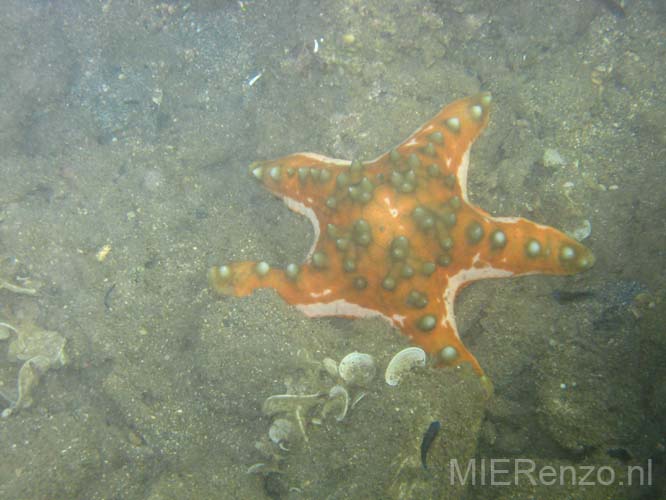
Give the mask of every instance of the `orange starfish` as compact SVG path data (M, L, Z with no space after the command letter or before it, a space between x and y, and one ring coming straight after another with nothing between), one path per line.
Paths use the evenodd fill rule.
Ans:
M469 362L477 373L483 377L483 371L475 357L465 347L457 331L454 313L454 298L464 286L476 280L538 273L571 274L590 269L595 257L586 247L557 230L520 218L495 218L468 201L466 189L470 147L488 121L491 94L484 93L451 103L397 147L369 162L339 160L309 153L298 153L276 160L255 162L250 171L269 190L283 199L289 208L307 216L314 226L315 240L304 264L288 264L284 270L273 269L265 262L239 262L210 269L212 287L222 294L245 296L257 288L270 287L308 316L339 316L352 317L383 316L427 352L436 356L440 364L453 365Z

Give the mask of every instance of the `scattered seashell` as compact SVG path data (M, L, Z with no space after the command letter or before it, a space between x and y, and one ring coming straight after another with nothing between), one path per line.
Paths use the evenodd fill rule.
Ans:
M277 464L269 463L257 463L247 468L246 474L254 475L255 474L259 475L280 474L284 473L279 469Z
M337 378L338 374L338 365L336 361L332 359L327 357L328 358L324 358L322 362L324 367L326 371L331 377L336 378Z
M586 239L590 236L592 230L590 220L585 219L580 222L580 224L571 231L571 236L576 240L580 242Z
M301 408L307 410L317 404L322 394L318 393L308 395L295 395L287 394L271 396L265 400L262 406L262 410L264 414L270 416L279 413L289 413Z
M299 405L296 409L295 414L298 425L304 440L306 443L309 442L309 438L308 438L305 427L306 426L305 421L301 413L301 408Z
M34 389L38 384L42 374L49 369L49 360L43 356L35 356L24 363L21 367L18 374L17 391L18 397L10 406L3 411L2 416L4 418L8 417L19 410L30 407L33 402L32 394Z
M247 469L246 474L260 474L267 468L267 464L263 463L256 463L251 466Z
M9 338L10 337L12 332L16 334L18 334L18 330L8 323L0 322L0 340L4 340Z
M406 373L417 367L424 367L426 363L426 354L424 350L418 347L409 347L399 352L392 358L387 367L385 373L385 380L388 385L393 386L397 386Z
M338 367L338 371L341 378L349 385L365 386L371 382L375 376L376 372L376 366L373 357L368 354L356 352L352 352L344 357L341 361Z
M349 409L349 395L347 390L341 385L335 385L329 392L329 400L324 405L322 412L322 416L325 418L327 414L334 413L336 420L341 422L345 418Z
M355 397L351 404L350 409L352 409L363 399L364 399L367 394L366 392L361 392Z
M261 71L254 76L248 79L247 84L247 85L251 87L252 86L263 76L264 72L262 69Z
M266 463L260 462L260 463L252 465L244 472L247 474L255 474L263 476L267 476L271 474L284 474L284 472L280 470L279 464L275 463L276 462Z
M553 168L560 167L566 164L566 162L559 152L556 150L551 148L547 148L544 152L542 159L543 165L548 168Z
M291 421L283 418L278 418L272 423L268 433L271 441L284 451L289 451L285 444L288 443L293 435L294 425Z
M37 290L32 288L28 288L13 284L6 281L0 279L0 289L5 289L11 292L19 294L28 295L37 295Z
M8 347L8 353L11 358L15 358L22 361L26 361L38 356L46 357L49 362L49 367L55 368L59 366L64 366L67 362L67 358L65 352L66 339L57 332L44 330L37 327L27 326L16 331L17 335L13 338Z

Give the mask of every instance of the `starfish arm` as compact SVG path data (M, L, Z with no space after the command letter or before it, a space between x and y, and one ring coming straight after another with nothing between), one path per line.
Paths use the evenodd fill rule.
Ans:
M465 244L453 251L453 259L468 259L464 274L455 279L464 283L480 279L535 274L568 275L588 270L596 262L593 253L586 247L557 229L532 222L522 218L494 218L477 209L472 211L460 211L460 234L457 240L463 240Z
M489 233L491 247L495 231L500 231L506 234L506 246L503 252L491 252L487 254L491 264L502 269L508 269L516 275L522 275L538 273L556 275L570 275L585 271L592 267L595 262L594 254L585 246L557 229L520 218L495 218Z
M212 268L209 272L209 279L212 286L221 295L246 296L261 288L273 288L288 303L296 306L310 316L357 316L361 314L353 314L353 309L345 314L343 297L349 297L353 292L353 285L336 280L336 273L331 269L321 269L312 264L305 264L301 266L290 265L284 269L272 269L265 263L245 261Z
M398 146L367 164L368 169L377 171L404 170L423 168L433 177L437 174L449 179L451 183L456 185L456 191L466 200L467 171L469 162L469 151L473 143L488 123L491 99L490 93L485 92L450 103L430 120L420 127Z
M306 264L297 269L289 266L284 270L270 268L264 263L246 261L212 268L208 274L212 287L221 295L246 296L261 288L272 288L287 302L311 317L332 316L356 318L380 316L401 330L416 344L445 364L460 364L467 361L480 376L484 373L476 358L464 345L458 333L453 312L456 290L449 286L446 293L424 309L399 307L386 307L392 300L388 293L370 294L366 291L367 283L350 280L339 280L339 272L331 268L321 269L312 264ZM400 310L400 314L386 315L390 309Z
M413 338L412 342L420 346L436 360L438 365L445 366L458 366L464 363L469 363L473 370L480 376L485 376L484 371L476 358L466 347L459 336L457 330L449 325L439 325L432 333L428 339L423 339Z
M463 363L469 363L473 369L478 375L483 376L484 372L476 358L465 346L460 337L456 324L454 312L454 302L457 291L447 286L441 297L436 299L424 309L410 311L395 325L410 337L411 342L421 347L436 360L438 365L459 365Z
M282 199L294 211L307 215L308 210L326 210L328 198L336 196L337 187L342 181L338 181L338 177L342 174L342 180L349 172L351 162L332 158L312 153L296 153L279 159L256 162L250 165L250 172L258 180L271 192Z

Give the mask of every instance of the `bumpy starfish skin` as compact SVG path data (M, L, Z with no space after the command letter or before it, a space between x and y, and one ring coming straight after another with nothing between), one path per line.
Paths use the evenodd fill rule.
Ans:
M253 163L250 171L270 191L284 200L288 207L309 217L314 226L315 241L304 265L289 264L284 270L272 269L264 262L240 262L213 268L210 272L211 285L221 294L244 296L259 288L270 287L309 316L343 316L348 317L383 316L427 352L436 355L440 364L455 365L468 361L480 376L484 373L475 357L465 348L457 331L454 313L454 301L458 292L469 283L481 279L540 273L566 275L590 269L595 259L588 249L558 230L523 219L493 217L468 202L466 190L470 146L488 122L490 94L483 93L450 104L397 147L369 162L345 161L308 153L298 153L280 159Z

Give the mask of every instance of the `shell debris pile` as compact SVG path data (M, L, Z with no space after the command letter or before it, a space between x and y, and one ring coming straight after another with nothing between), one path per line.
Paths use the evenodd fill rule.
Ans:
M254 444L267 461L251 465L247 472L253 474L266 474L279 471L281 462L284 458L283 453L289 452L296 443L309 441L307 429L310 425L322 425L326 422L340 423L347 419L349 413L363 398L376 377L377 369L375 361L371 355L355 351L348 354L338 363L330 358L324 358L321 366L333 383L327 389L309 394L279 394L268 397L262 405L262 413L273 418L266 437Z
M309 394L278 394L267 397L262 406L262 412L273 419L266 435L254 445L266 460L253 465L246 471L251 474L267 474L280 472L282 463L289 452L300 443L305 443L309 441L307 430L311 425L320 426L327 422L334 424L345 421L353 409L365 396L377 378L377 365L372 355L356 351L345 355L339 363L329 357L323 359L319 369L327 375L332 384L326 388L326 384L317 391ZM413 371L425 367L427 356L424 350L418 347L409 347L395 354L388 364L384 374L385 382L390 386L396 386Z
M40 379L48 370L58 368L65 365L68 361L65 351L66 339L57 332L44 330L32 325L26 324L17 328L6 322L0 322L0 340L9 339L9 346L7 352L9 360L23 362L18 372L16 390L11 394L0 392L0 396L10 404L2 412L0 416L6 418L22 409L30 407L33 403L32 394Z

